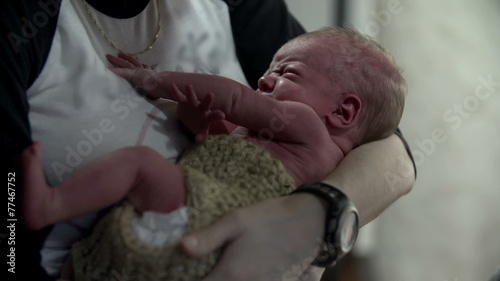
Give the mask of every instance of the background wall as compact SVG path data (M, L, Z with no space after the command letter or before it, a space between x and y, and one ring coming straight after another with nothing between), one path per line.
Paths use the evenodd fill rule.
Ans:
M494 0L465 1L449 0L434 1L430 0L378 0L374 1L351 1L351 22L361 31L377 38L395 57L402 67L409 86L409 93L401 126L412 148L418 167L418 179L414 190L395 204L362 233L371 243L360 252L370 257L372 268L364 281L372 280L397 281L473 281L486 280L500 269L500 44L500 1ZM290 7L307 26L318 19L312 11L303 10L317 7L310 3L298 11L292 3L298 1L290 1Z
M298 0L285 0L289 8L296 17L303 25L307 31L311 31L326 26L332 25L335 19L336 9L336 0L316 0L312 1Z

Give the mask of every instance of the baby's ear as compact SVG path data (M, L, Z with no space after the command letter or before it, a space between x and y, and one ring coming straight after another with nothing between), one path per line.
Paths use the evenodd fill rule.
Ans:
M351 93L347 93L338 98L337 103L332 111L326 118L327 124L334 128L342 129L346 129L355 125L362 107L361 99L356 95Z

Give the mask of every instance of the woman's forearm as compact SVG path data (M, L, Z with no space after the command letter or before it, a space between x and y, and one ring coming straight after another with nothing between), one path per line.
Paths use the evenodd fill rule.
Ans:
M340 189L345 192L358 209L360 217L360 225L362 226L376 218L388 207L399 198L411 190L415 182L415 177L414 166L402 141L397 135L393 135L385 139L365 144L353 150L347 154L337 167L324 181Z

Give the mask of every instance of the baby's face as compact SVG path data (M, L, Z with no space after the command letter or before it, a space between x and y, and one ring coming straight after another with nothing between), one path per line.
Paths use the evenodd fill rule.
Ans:
M311 40L295 40L284 45L275 55L268 70L260 79L258 84L259 88L257 91L269 95L278 100L285 100L301 102L310 106L321 116L325 110L331 110L332 98L332 82L324 73L320 67L329 57L327 51Z

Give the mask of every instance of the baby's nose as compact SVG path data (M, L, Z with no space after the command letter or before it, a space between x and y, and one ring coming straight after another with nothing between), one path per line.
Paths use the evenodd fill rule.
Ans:
M258 80L258 85L259 89L263 92L272 92L275 86L276 81L276 77L275 77L271 75L267 75L262 77Z

